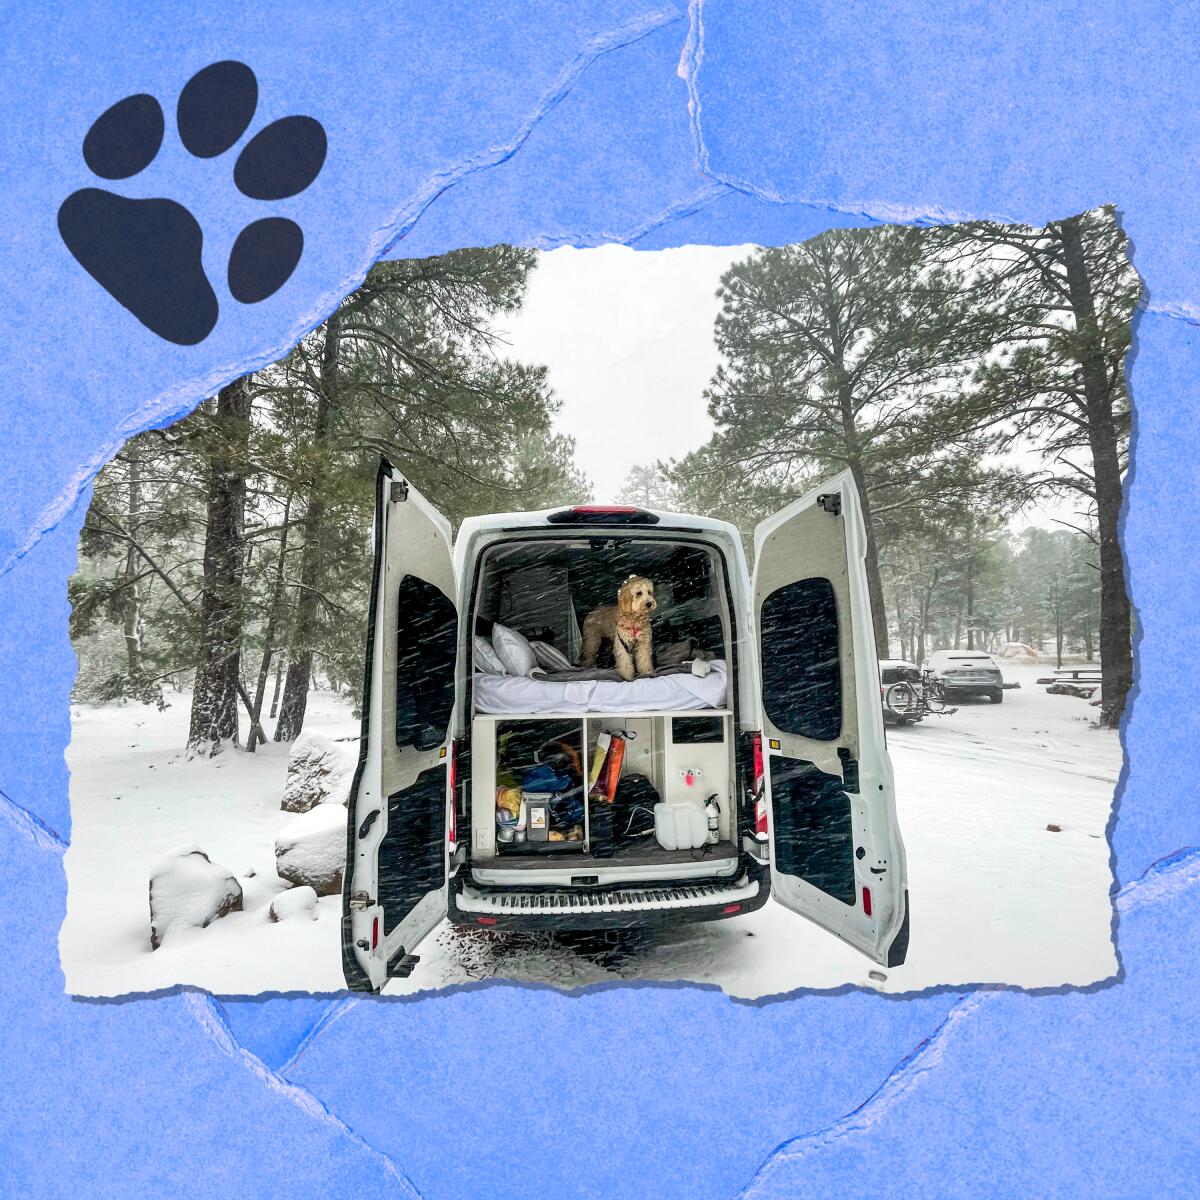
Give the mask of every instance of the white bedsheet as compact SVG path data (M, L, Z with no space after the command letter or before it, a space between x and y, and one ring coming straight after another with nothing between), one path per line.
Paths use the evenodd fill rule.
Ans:
M557 682L531 677L499 676L480 673L474 676L475 705L478 711L486 713L559 713L591 712L612 713L665 710L683 710L725 707L727 678L724 660L713 660L709 674L704 677L684 673L637 679L629 682L614 680L593 680Z

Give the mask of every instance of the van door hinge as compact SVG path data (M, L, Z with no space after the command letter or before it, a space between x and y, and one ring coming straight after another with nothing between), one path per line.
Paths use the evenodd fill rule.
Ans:
M407 500L409 493L409 487L408 482L402 479L397 481L393 481L390 486L390 500L394 503L398 503Z
M351 909L361 910L370 907L373 903L373 901L367 892L362 890L353 892L348 902Z
M842 498L840 493L822 494L817 497L817 505L823 510L833 516L839 516L841 512L842 502Z

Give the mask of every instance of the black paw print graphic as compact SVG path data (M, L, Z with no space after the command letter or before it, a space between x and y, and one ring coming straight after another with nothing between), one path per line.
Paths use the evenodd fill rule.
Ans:
M67 248L84 269L143 324L163 339L183 346L203 342L217 322L218 300L201 264L202 230L194 215L180 203L166 198L132 199L97 187L77 190L64 201L58 213L58 228ZM215 159L233 148L247 131L258 104L258 83L252 70L242 62L222 61L203 68L184 85L176 109L177 133L186 151L199 159ZM257 132L242 148L233 167L233 184L247 197L268 203L300 194L315 180L325 162L327 143L323 126L312 117L295 115L275 120ZM83 156L92 173L106 180L126 180L145 170L156 157L164 138L164 115L158 101L149 94L135 94L118 101L95 121L84 139ZM300 260L304 241L302 229L292 220L268 215L247 225L238 235L230 253L227 278L229 292L239 303L254 304L274 294L289 278Z

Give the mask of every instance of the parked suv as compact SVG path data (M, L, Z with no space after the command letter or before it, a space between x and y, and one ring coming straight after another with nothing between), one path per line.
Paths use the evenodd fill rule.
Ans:
M885 745L864 555L865 530L853 477L846 471L759 525L751 579L737 529L714 519L621 506L590 506L469 518L451 546L450 524L385 460L378 476L360 757L349 803L342 927L343 973L352 990L375 990L412 971L420 944L441 921L499 929L610 929L724 919L759 908L770 896L883 965L904 962L909 930L905 856L896 819L892 771ZM616 818L587 801L564 831L548 831L540 780L559 788L558 771L586 771L618 734L627 748L614 769L630 773L667 808L714 800L720 816L699 851L655 833L613 848ZM541 675L572 674L579 627L593 606L610 601L631 574L657 582L654 643L702 647L683 674L666 671L631 682L562 683ZM498 644L519 657L514 631L549 658L550 669L488 662ZM502 809L517 791L526 838L513 837Z
M979 695L987 696L993 703L1001 703L1003 699L1003 681L1000 668L989 653L971 650L937 650L930 655L926 665L933 673L934 678L949 697Z

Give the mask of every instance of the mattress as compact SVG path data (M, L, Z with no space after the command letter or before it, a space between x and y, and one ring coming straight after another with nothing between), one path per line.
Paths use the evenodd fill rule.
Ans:
M726 704L727 678L725 661L717 659L711 662L711 672L702 678L687 672L626 681L603 679L556 681L535 677L501 676L479 673L474 676L475 705L478 712L497 714L520 714L601 712L605 713L722 708Z

